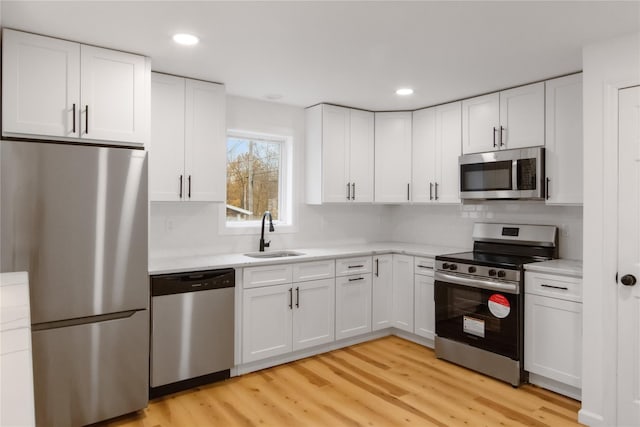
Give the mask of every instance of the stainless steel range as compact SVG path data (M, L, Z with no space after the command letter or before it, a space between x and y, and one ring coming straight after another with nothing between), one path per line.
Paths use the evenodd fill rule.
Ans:
M510 383L516 387L526 380L523 358L524 352L524 264L556 258L558 251L558 231L554 226L475 223L473 231L474 248L472 252L467 252L437 256L435 278L436 331L435 346L436 356Z

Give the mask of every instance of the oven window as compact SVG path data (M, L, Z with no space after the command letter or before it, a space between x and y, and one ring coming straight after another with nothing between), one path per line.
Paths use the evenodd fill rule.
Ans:
M518 295L502 293L496 291L476 288L437 281L435 281L436 333L439 337L447 338L461 342L518 360L518 350L521 340L518 332L522 321L520 317L521 309Z
M517 160L517 168L518 190L536 190L536 158L531 158L529 159L525 159Z
M461 181L461 191L481 191L508 190L512 190L512 161L499 161L497 162L466 164L460 165Z

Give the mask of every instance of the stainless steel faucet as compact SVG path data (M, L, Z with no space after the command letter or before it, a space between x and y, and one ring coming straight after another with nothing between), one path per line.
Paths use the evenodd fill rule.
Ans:
M270 241L266 242L265 242L264 238L265 220L268 215L269 221L269 232L274 232L275 230L272 220L272 216L270 212L269 211L265 211L262 218L261 236L260 241L259 251L262 252L266 249L264 248L270 246Z

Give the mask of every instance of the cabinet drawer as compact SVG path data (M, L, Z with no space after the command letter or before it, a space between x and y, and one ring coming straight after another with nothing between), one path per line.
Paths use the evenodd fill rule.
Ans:
M414 259L414 274L425 275L433 276L434 272L434 258L416 257Z
M288 264L286 265L272 265L266 266L245 268L243 275L243 288L251 288L276 285L292 282L292 266Z
M341 259L336 260L336 276L342 276L354 274L370 273L372 268L372 256L367 256L365 257L357 257Z
M540 295L578 302L582 302L582 279L574 277L549 274L534 272L525 272L525 293Z
M293 271L293 282L309 281L329 278L333 278L335 275L335 260L330 260L328 261L320 261L300 263L292 265Z

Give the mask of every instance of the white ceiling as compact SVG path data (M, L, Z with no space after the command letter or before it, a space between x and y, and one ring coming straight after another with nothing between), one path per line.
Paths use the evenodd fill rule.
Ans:
M139 2L91 1L13 1L1 0L1 22L3 26L151 56L153 70L225 83L229 94L262 99L271 94L281 95L279 102L302 106L326 102L374 110L414 109L581 70L583 46L602 39L640 31L640 2L587 1L549 2L498 1L444 2L399 1L355 2L305 1L271 2L143 1ZM176 46L170 38L175 32L189 32L201 37L200 45L188 48ZM414 87L415 95L402 98L395 95L394 90L403 86Z

